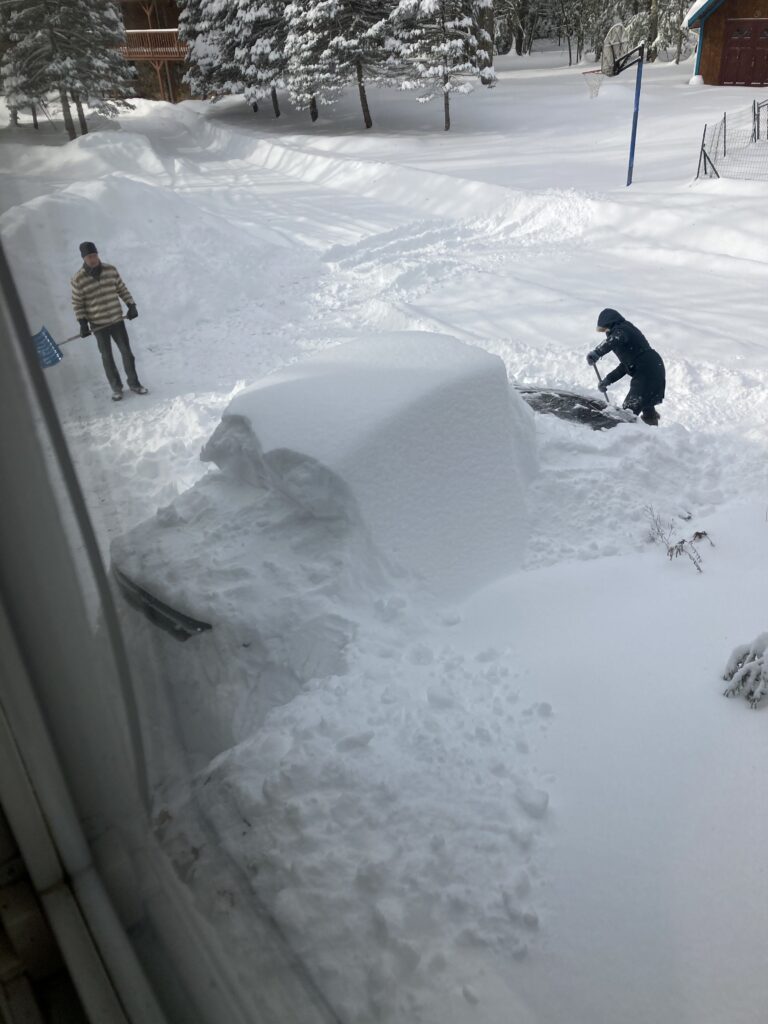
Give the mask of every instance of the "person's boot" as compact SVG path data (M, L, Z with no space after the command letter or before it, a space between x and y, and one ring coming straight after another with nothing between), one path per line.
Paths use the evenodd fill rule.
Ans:
M148 389L140 384L135 386L131 386L130 390L136 394L143 395L148 393Z
M641 418L647 425L654 426L658 426L660 417L657 411L653 406L649 408L645 409L641 412Z
M112 400L116 402L117 401L121 401L123 397L123 393L122 388L118 390L113 390L112 395Z

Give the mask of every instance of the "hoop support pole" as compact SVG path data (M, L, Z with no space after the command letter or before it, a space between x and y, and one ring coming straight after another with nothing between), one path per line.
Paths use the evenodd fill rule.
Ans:
M638 47L639 53L637 64L637 70L633 114L629 159L627 181L627 186L632 185L636 140L637 128L642 77L642 71L644 60L644 43Z

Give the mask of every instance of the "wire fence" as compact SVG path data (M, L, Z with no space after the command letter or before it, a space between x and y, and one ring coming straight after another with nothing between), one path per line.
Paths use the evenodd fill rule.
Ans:
M768 180L768 99L759 102L755 100L750 108L731 115L725 114L716 124L705 125L702 140L696 177L722 177L755 180Z

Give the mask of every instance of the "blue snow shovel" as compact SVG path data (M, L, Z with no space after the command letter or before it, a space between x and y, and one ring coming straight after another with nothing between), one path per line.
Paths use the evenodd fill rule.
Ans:
M32 339L40 365L44 368L48 368L55 365L63 359L63 355L61 349L45 326L43 326L39 332L31 337ZM59 344L63 345L81 336L77 334L64 340Z

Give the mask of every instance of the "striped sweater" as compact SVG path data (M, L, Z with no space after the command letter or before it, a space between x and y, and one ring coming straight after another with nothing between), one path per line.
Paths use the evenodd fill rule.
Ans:
M101 263L101 272L98 277L92 277L83 266L71 280L73 306L76 319L80 320L84 319L88 320L92 329L97 329L114 324L121 320L123 315L120 299L128 306L135 302L114 265Z

